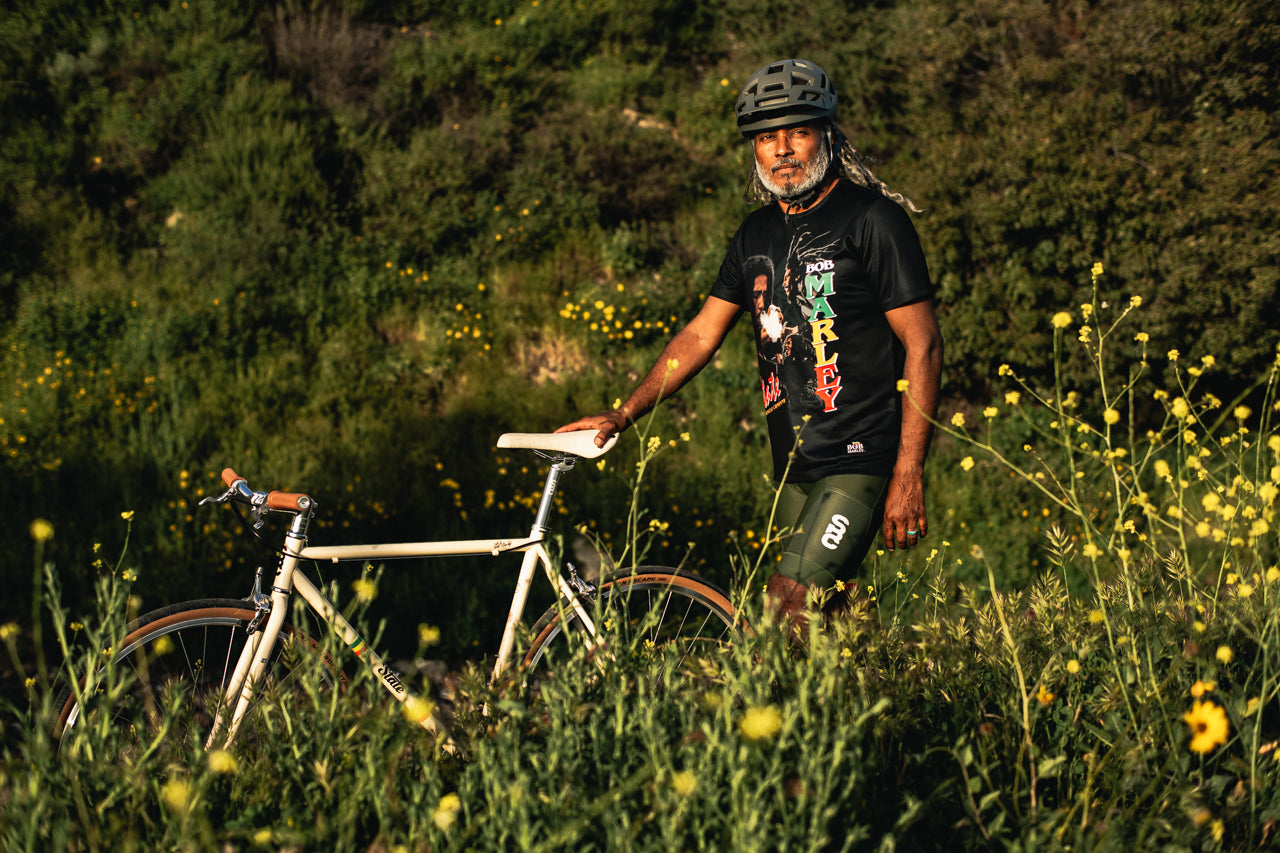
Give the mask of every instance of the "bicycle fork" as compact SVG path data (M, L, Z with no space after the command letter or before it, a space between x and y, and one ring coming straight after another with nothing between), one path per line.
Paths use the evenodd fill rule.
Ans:
M304 544L308 514L301 513L295 516L287 535L285 553L274 578L270 598L270 607L265 624L255 630L263 612L261 608L250 626L247 638L225 692L225 700L218 709L205 745L207 750L217 743L222 726L227 723L224 746L229 746L251 704L254 691L274 649L287 614L288 601L292 588L298 552ZM232 712L229 722L225 719L225 713L229 708ZM255 605L261 607L261 599L255 595ZM232 707L232 696L236 697Z

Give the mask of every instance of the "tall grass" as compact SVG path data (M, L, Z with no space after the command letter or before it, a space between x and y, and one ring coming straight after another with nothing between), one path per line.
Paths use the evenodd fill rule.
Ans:
M729 647L690 660L663 652L623 655L605 669L577 654L532 698L511 682L488 686L479 663L463 668L454 691L457 733L467 757L449 758L381 698L360 673L347 691L324 690L319 680L267 713L267 734L228 752L205 752L179 740L159 741L181 708L180 696L161 703L156 746L115 764L119 730L81 726L58 749L48 734L49 686L19 652L16 624L0 631L29 682L30 707L18 708L3 747L0 836L8 848L330 849L334 850L712 848L834 850L893 849L1260 849L1272 843L1280 808L1278 585L1273 509L1280 481L1280 439L1274 427L1276 366L1247 399L1224 404L1196 391L1196 381L1215 361L1178 354L1177 388L1151 389L1143 361L1116 365L1110 344L1120 334L1153 346L1138 324L1141 299L1111 311L1096 303L1049 319L1059 360L1078 349L1096 366L1097 382L1089 388L1035 388L1004 367L1009 386L973 426L967 413L939 423L966 479L1004 484L1009 473L1048 506L1043 570L1018 589L999 579L975 529L954 542L944 517L931 527L928 545L908 557L875 555L847 613L811 622L801 644L775 628L760 609L759 578L776 554L776 535L740 555L735 597L753 628ZM47 601L72 673L94 667L129 610L129 570L101 564L97 614L71 623L48 572ZM615 547L629 562L662 535L661 522L637 510ZM640 472L656 469L672 440L639 430Z

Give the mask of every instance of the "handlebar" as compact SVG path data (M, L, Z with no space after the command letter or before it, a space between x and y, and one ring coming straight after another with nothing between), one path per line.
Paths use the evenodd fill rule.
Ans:
M199 503L223 503L233 500L249 503L257 511L280 511L300 513L307 512L314 506L314 500L307 494L274 490L269 492L260 492L252 490L245 479L229 467L223 470L222 475L223 482L228 486L227 491L219 496L206 498Z

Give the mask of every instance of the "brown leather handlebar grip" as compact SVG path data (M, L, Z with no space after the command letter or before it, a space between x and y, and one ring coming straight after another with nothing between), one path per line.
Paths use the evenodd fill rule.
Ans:
M266 500L267 509L276 510L305 511L311 505L311 499L307 494L276 491L268 492Z
M245 478L239 475L231 468L227 467L222 472L222 479L229 489L231 487L237 482L245 480Z

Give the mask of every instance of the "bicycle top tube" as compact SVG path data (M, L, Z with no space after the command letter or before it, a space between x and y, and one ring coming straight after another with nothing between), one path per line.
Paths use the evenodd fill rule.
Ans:
M550 454L559 454L575 456L585 459L594 459L606 453L616 444L618 434L611 435L602 448L595 445L594 438L599 432L593 428L565 433L506 433L499 437L497 447L507 449L527 449Z

